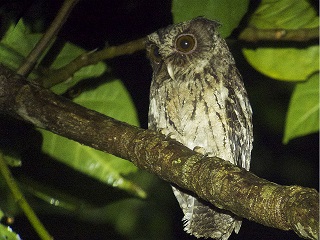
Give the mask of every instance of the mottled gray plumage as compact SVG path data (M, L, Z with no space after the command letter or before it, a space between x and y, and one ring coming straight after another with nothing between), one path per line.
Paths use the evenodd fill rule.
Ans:
M218 29L219 23L199 17L193 20L169 26L148 36L146 47L153 69L153 78L150 91L149 124L149 129L160 130L171 135L177 140L191 149L200 148L208 154L217 156L240 166L248 170L250 165L250 158L253 138L252 123L252 113L249 101L240 75L236 67L235 62L224 40L219 36ZM238 217L227 211L219 209L199 199L192 194L173 186L174 193L184 213L184 230L197 237L212 238L226 240L234 230L238 232L242 223Z

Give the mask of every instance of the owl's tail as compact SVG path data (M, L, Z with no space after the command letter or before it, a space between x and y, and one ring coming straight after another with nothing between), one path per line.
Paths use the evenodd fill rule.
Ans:
M233 231L234 230L237 234L239 231L242 223L241 219L230 212L225 210L219 209L209 203L208 203L182 191L173 186L172 187L175 195L184 214L182 221L184 222L184 230L188 233L198 238L200 237L217 239L218 240L227 240Z

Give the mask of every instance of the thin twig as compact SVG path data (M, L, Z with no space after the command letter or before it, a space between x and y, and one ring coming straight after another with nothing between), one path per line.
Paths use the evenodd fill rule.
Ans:
M37 79L33 80L46 88L49 88L68 79L72 77L74 73L83 67L94 64L98 63L100 61L134 53L145 48L145 38L141 38L121 45L115 46L107 47L99 51L95 51L87 52L79 56L72 61L66 65L58 69L54 70L49 70L42 76Z
M240 34L238 38L240 40L246 41L246 42L269 41L286 41L303 42L311 40L319 39L319 29L317 28L294 29L260 29L253 27L246 27Z
M6 182L15 200L23 211L31 224L41 239L46 240L50 240L54 238L48 233L48 232L38 218L35 213L26 200L23 194L19 189L19 188L12 175L11 174L10 170L5 162L5 161L2 154L0 152L0 171Z
M45 33L33 49L29 54L25 60L21 65L17 71L17 73L26 77L32 70L43 53L54 39L57 34L66 20L74 6L76 5L79 0L65 0L57 15Z

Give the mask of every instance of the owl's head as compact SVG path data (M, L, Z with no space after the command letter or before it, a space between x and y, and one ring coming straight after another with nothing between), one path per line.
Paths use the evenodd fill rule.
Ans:
M223 39L219 35L217 30L220 24L218 22L199 17L192 20L168 26L168 27L161 29L154 33L149 35L146 45L147 54L151 62L154 72L159 72L165 68L168 72L171 78L174 79L175 72L191 68L195 71L201 72L204 66L208 64L208 62L215 54L219 55L219 49L221 49L221 42L225 44Z

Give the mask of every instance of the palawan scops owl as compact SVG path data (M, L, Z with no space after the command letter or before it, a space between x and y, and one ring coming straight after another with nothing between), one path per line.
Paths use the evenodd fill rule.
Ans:
M153 70L153 77L150 91L149 128L155 130L164 130L165 134L173 135L175 139L191 149L199 148L209 155L216 156L249 170L253 137L252 122L252 112L245 88L240 74L236 67L235 62L226 44L225 40L220 37L218 31L219 23L198 16L193 20L169 26L148 36L146 46L147 54L150 59ZM227 240L233 230L237 233L241 225L241 219L230 212L218 208L177 187L173 187L174 193L184 213L184 230L195 236L200 237Z

